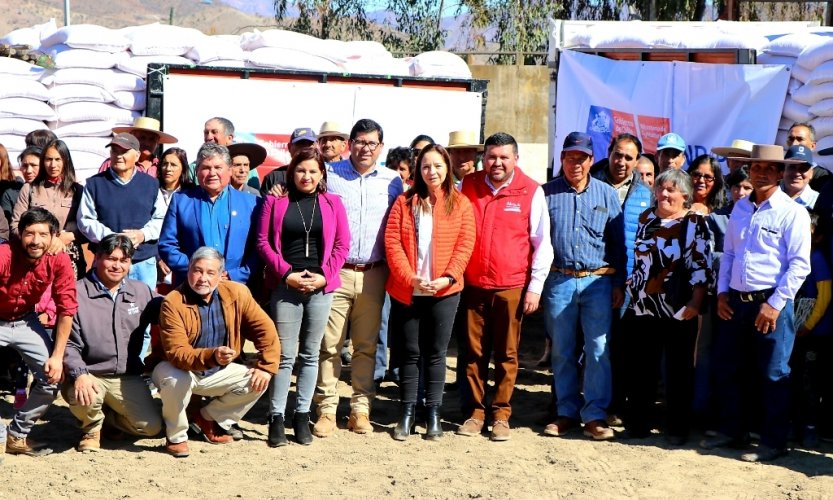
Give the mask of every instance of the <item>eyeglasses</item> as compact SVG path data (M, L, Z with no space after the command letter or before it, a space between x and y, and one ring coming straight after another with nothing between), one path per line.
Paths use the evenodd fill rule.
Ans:
M713 182L715 179L715 177L711 175L698 172L696 172L689 175L694 179L702 179L706 181L707 182Z
M373 141L368 141L358 140L353 142L353 145L360 149L366 148L371 151L375 151L380 145L380 143Z

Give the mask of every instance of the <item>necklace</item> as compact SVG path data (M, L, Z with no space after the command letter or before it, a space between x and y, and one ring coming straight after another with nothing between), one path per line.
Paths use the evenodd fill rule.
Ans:
M305 234L305 257L309 257L309 237L313 224L315 211L316 211L317 200L317 196L314 197L313 208L311 214L311 218L309 228L308 228L303 214L300 207L300 203L296 200L296 207L297 207L302 220L302 224L304 228Z

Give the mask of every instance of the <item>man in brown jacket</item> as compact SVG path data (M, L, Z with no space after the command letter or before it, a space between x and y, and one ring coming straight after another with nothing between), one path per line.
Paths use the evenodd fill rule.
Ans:
M273 374L277 371L280 347L274 323L255 301L245 285L222 279L224 271L224 259L214 248L202 247L193 254L188 269L187 282L168 294L162 306L160 316L160 338L165 360L155 367L152 377L162 400L167 437L166 450L175 457L188 457L186 406L193 394L211 397L211 402L190 416L210 443L227 443L233 440L227 431L232 424L244 416L266 389ZM241 351L244 338L253 342L258 352L256 366L250 369L232 362Z

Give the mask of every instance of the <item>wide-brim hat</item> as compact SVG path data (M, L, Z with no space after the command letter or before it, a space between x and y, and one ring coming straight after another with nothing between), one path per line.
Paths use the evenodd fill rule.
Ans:
M349 132L344 132L347 130L341 122L333 121L325 121L321 126L318 136L319 139L325 137L339 137L345 140L349 140Z
M784 160L785 153L784 148L779 145L768 145L754 144L751 153L749 157L729 157L729 159L746 161L751 162L763 162L776 163L784 165L789 164L796 164L807 163L802 160Z
M833 155L833 147L828 147L830 148L825 148L815 152L816 155L823 156L829 156Z
M249 158L250 164L250 168L255 168L263 163L267 156L267 151L263 146L253 143L237 143L227 146L232 159L236 156L245 156Z
M473 148L478 150L482 150L484 145L479 142L479 135L476 131L466 130L450 132L448 144L445 149L469 148Z
M134 120L133 126L128 126L116 127L112 129L114 134L123 133L129 133L135 130L142 130L154 133L158 135L160 144L173 144L178 142L177 138L171 135L161 131L161 126L160 121L150 117L139 117Z
M742 157L751 155L754 143L746 140L737 139L732 141L731 145L727 147L715 147L711 149L711 152L716 155L724 157Z

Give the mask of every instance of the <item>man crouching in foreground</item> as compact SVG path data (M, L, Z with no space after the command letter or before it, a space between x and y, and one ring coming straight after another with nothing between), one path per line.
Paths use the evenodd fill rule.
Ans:
M210 443L228 443L234 439L227 432L232 424L243 417L263 393L278 366L280 347L274 323L255 301L245 285L224 279L224 259L217 250L202 246L193 254L188 268L187 281L166 296L160 315L160 338L165 360L155 367L152 377L163 403L163 415L167 436L166 451L176 457L186 457L189 453L187 439L188 421L186 407L193 394L212 397L208 404L190 416ZM244 338L252 340L258 352L256 367L250 369L232 362L242 350Z

